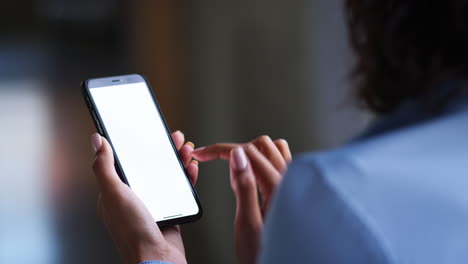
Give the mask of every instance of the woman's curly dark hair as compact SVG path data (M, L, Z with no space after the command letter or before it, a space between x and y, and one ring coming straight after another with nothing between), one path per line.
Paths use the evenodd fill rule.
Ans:
M468 75L468 0L346 0L346 9L351 45L357 56L357 60L353 73L357 95L367 107L376 112L382 114L390 112L405 99L416 98L428 92L444 79Z

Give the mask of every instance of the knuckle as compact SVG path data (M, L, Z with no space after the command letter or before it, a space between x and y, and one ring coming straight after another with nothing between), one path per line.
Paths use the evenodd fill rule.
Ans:
M244 146L244 150L247 152L254 152L258 150L256 146L254 146L256 145L252 143L248 143Z
M108 166L109 159L105 159L107 158L103 156L101 156L100 155L96 157L92 165L93 172L94 171L97 175L97 173L102 173L106 172L106 169Z
M179 130L176 131L171 134L176 135L178 135L182 137L184 136L183 132L182 132Z
M262 144L266 144L272 141L270 137L267 135L263 135L259 137L258 136L257 141Z
M185 156L190 152L190 147L188 145L184 144L179 150L179 154Z
M98 156L97 156L94 161L92 165L92 170L96 173L101 171L103 166L102 163L102 159Z
M278 144L285 146L288 146L288 142L284 139L277 139L275 142Z
M255 189L256 187L256 183L254 177L249 175L241 175L244 177L240 177L238 181L238 187L244 190L248 190Z
M280 173L277 173L273 174L270 178L269 184L271 189L274 190L276 190L278 186L279 185L282 178L282 174Z

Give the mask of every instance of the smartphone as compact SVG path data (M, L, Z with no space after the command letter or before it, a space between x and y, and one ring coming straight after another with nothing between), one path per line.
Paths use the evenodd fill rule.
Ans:
M85 80L82 85L82 92L91 115L100 134L108 140L113 149L116 169L122 181L128 185L147 207L159 226L179 224L195 221L201 217L202 209L198 198L179 155L150 86L142 75L135 74Z

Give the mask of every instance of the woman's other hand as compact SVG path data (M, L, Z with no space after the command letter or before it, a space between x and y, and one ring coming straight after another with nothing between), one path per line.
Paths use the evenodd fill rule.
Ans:
M107 140L98 134L93 134L92 139L93 147L96 154L93 166L93 170L97 180L100 193L98 201L98 213L105 225L125 262L134 264L149 260L159 260L169 262L176 264L181 263L186 263L185 252L179 226L172 226L160 229L146 207L128 186L122 182L114 168L114 159L112 150ZM196 182L198 175L198 164L192 161L193 144L189 142L184 144L184 135L178 131L172 134L174 142L181 156L193 183Z
M263 227L263 216L269 208L271 198L278 186L284 174L291 159L291 153L287 142L282 139L272 141L270 137L266 136L261 136L255 140L245 144L223 143L216 144L195 150L193 153L193 157L201 161L207 161L217 159L229 160L230 168L230 176L231 186L236 196L236 200L235 237L236 253L238 257L238 262L245 264L255 263L260 247L260 234ZM260 191L263 202L260 207L259 199L258 190Z

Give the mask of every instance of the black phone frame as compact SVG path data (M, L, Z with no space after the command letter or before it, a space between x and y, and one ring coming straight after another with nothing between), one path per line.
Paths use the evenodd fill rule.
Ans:
M152 98L155 106L158 111L164 126L168 138L173 148L174 152L185 175L197 204L198 208L198 213L194 215L180 217L178 218L172 218L167 220L157 221L158 226L161 227L184 224L199 220L203 214L203 210L200 201L193 185L188 175L188 173L183 163L179 153L174 143L165 119L161 111L158 103L151 87L145 76L138 74L130 74L126 75L121 75L112 77L94 78L82 82L81 87L82 94L95 126L99 133L107 139L112 148L115 162L114 163L115 168L121 180L126 184L130 186L120 163L118 156L115 151L109 136L89 90L88 84L90 80L101 79L106 79L110 78L114 79L132 76L140 76L146 84ZM137 83L136 81L131 83ZM119 85L118 83L113 85Z

